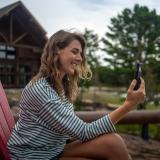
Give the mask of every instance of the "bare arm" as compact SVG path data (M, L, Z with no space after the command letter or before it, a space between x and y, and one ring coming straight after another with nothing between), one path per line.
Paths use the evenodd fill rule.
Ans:
M136 83L136 79L135 81L134 79L129 87L127 94L127 97L123 105L115 110L109 114L109 116L113 124L116 124L120 119L124 117L124 115L130 111L141 102L144 100L145 94L145 84L143 79L141 77L141 85L139 89L135 91L136 90L133 90Z

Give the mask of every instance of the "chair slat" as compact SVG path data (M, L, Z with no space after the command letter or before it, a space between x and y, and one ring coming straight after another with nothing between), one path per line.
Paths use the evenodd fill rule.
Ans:
M7 146L7 142L11 133L13 126L14 128L15 123L14 118L10 109L10 108L5 92L1 83L0 81L0 153L2 156L4 160L8 160L10 159L9 156L8 151L6 147Z

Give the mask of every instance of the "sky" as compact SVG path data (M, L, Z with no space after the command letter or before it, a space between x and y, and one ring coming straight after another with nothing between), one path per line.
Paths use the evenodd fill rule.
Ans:
M123 11L123 9L128 8L132 9L135 4L144 5L148 7L150 9L156 9L156 10L159 15L160 9L160 1L158 0L22 0L23 3L31 13L46 31L48 37L50 36L57 31L61 29L73 29L77 31L83 32L85 28L92 30L100 36L98 37L102 37L108 29L107 26L110 25L110 19ZM16 0L0 0L0 8L12 3L16 2Z
M98 34L99 38L102 38L108 30L108 26L110 25L110 19L117 16L117 14L119 14L126 8L134 9L133 8L135 4L143 5L147 6L150 10L155 9L156 9L157 13L160 14L160 0L21 0L25 6L31 13L41 25L45 30L47 33L47 37L49 37L56 32L61 29L69 30L70 29L83 33L85 28L89 29L94 31L94 33ZM17 0L0 0L0 8L12 3L17 2ZM99 59L104 66L106 64L103 60L104 57L109 56L105 53L101 51L97 51L96 55L100 55L100 59ZM101 43L100 46L102 45Z

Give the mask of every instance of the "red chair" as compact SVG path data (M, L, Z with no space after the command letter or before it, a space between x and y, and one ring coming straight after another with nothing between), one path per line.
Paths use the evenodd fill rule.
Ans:
M2 160L7 160L11 159L9 157L9 155L6 147L8 139L11 133L11 131L13 127L15 124L14 118L10 109L10 106L9 106L7 98L2 85L0 81L0 157L4 159Z

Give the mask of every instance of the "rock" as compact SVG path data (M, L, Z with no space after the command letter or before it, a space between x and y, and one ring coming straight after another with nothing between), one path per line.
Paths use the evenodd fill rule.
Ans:
M133 160L160 160L160 141L153 140L151 139L147 140L143 140L141 137L132 135L122 134L121 135L123 138L127 146L128 150L128 151L132 157Z

